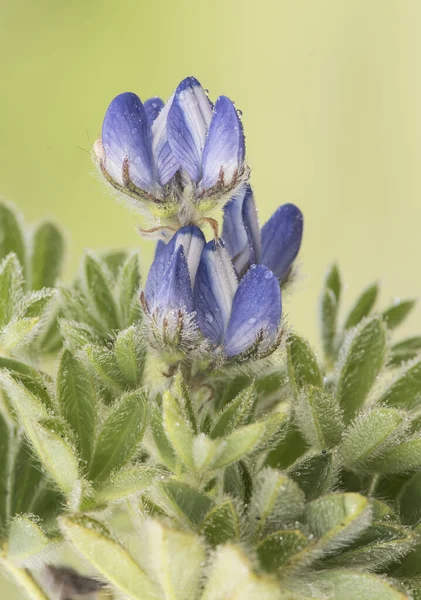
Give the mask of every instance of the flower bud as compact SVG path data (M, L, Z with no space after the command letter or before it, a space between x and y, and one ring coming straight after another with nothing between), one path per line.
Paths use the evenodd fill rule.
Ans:
M222 236L240 278L252 264L262 264L268 267L283 284L288 280L294 261L300 249L303 232L303 216L300 210L294 204L288 203L279 207L260 231L251 187L249 185L224 206L224 218Z
M230 99L221 95L213 106L199 82L191 76L182 81L165 105L160 98L152 98L143 103L134 93L123 93L116 97L109 106L104 119L101 137L94 145L94 154L105 178L115 189L148 209L153 216L170 224L182 225L199 222L206 212L218 204L224 202L248 180L248 171L245 162L245 146L243 129L239 115Z

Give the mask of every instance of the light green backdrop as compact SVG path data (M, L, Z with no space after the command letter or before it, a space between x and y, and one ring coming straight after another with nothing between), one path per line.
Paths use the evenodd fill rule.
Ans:
M421 244L421 2L417 0L201 0L2 0L0 26L0 193L17 203L30 221L48 215L57 219L68 231L70 251L68 275L75 271L83 249L141 245L147 268L152 247L140 239L135 230L136 217L114 200L97 176L88 154L109 101L121 91L135 91L143 99L156 94L167 98L179 81L187 75L196 75L213 96L228 94L243 112L252 177L262 223L281 202L295 201L305 213L305 240L300 258L302 277L286 306L291 322L315 342L316 338L315 304L323 273L330 260L339 260L348 286L345 297L348 304L361 287L379 277L385 303L397 295L416 297L420 288L419 268ZM420 327L421 308L407 325L407 332Z
M70 247L69 274L74 271L84 247L99 248L138 244L145 249L145 265L150 259L150 246L137 236L134 215L116 202L98 179L88 152L100 130L103 114L112 97L122 91L135 91L144 99L155 93L167 98L181 78L193 73L215 97L222 93L231 96L242 111L254 186L262 222L283 201L297 202L305 214L305 239L301 255L302 277L286 307L293 323L314 340L316 332L314 306L322 275L330 260L339 259L348 285L347 302L365 284L380 277L385 301L396 295L418 295L419 286L418 266L420 253L421 189L421 3L417 0L213 0L112 1L108 0L3 0L0 24L1 87L0 100L0 192L20 206L30 220L51 214L68 230Z

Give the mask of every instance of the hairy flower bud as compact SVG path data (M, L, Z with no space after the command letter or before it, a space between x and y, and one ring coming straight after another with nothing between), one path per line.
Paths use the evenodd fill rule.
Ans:
M278 340L282 309L279 283L271 271L263 265L254 265L239 283L230 256L219 239L206 243L202 232L194 226L180 228L168 244L160 242L142 294L142 304L148 318L149 337L153 346L168 356L172 354L177 358L179 354L204 358L219 363L234 360L238 362L252 357L257 358L275 349Z
M160 98L151 98L144 103L133 93L122 93L111 102L104 119L101 138L94 144L94 152L104 177L117 190L146 206L152 215L169 223L186 224L198 222L203 215L219 203L223 203L248 180L248 170L245 163L245 146L243 129L239 115L231 100L221 95L213 106L205 91L195 78L189 77L182 81L165 105Z

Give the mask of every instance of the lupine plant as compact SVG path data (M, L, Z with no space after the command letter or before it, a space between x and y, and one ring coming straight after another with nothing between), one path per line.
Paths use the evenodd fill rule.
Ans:
M141 282L138 252L87 253L72 284L62 283L63 236L55 224L47 222L27 228L13 206L0 203L0 501L1 569L21 590L21 595L36 600L86 598L152 600L303 600L307 599L390 600L421 598L421 336L395 341L395 331L415 304L407 299L379 309L377 284L370 285L357 299L347 315L341 309L342 278L336 264L329 269L321 292L319 312L321 343L318 353L284 316L281 297L294 278L303 231L303 214L292 204L283 204L260 230L246 159L241 115L225 95L212 102L196 79L186 78L165 105L158 97L142 103L135 94L125 93L114 99L106 112L101 137L94 146L94 159L109 185L154 220L144 234L157 237L155 257L146 279Z

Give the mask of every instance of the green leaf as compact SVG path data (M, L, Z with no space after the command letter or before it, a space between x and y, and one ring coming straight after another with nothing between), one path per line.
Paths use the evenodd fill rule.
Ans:
M212 500L205 494L182 482L171 480L159 484L156 489L158 504L168 515L180 520L183 524L188 526L192 524L199 525L213 505Z
M341 283L339 271L336 265L332 265L327 274L325 280L324 287L321 294L320 303L320 323L323 348L326 357L330 362L335 354L335 343L337 324L337 320L340 297L341 289Z
M393 447L384 453L378 459L374 460L372 466L373 470L380 473L389 474L409 472L421 468L421 438L416 438L402 443Z
M45 316L46 310L50 308L52 301L56 296L56 291L52 289L45 289L27 294L22 303L21 314L20 316L25 318Z
M71 352L75 353L86 345L90 344L94 344L99 341L95 331L87 325L66 319L62 318L59 321L60 333L64 340L65 344Z
M10 321L3 329L0 336L0 346L4 351L9 352L16 349L21 346L30 342L36 333L39 322L38 316L33 318L24 318Z
M413 525L417 525L421 519L421 472L417 472L405 483L403 485L397 499L401 520L404 524Z
M39 458L45 468L63 492L65 494L70 494L78 480L79 476L78 467L78 458L73 447L69 442L67 432L60 421L52 419L44 420L33 424L32 432L27 431L27 435L32 443Z
M89 298L81 291L77 285L67 286L59 285L60 308L64 317L70 321L76 321L87 325L93 329L101 338L109 336L110 332L109 330L105 331L104 326L90 310L91 304L92 304Z
M288 337L287 346L287 352L288 370L295 394L302 388L309 385L319 387L323 387L323 378L318 365L317 360L308 342L303 338L297 335L291 333Z
M11 516L18 515L24 513L36 513L36 505L43 487L44 481L44 476L40 468L39 461L36 460L31 449L25 440L21 440L13 465L13 478L11 490L10 507Z
M202 568L206 558L205 547L198 536L187 532L176 531L156 521L148 520L143 528L142 537L145 541L145 550L148 555L145 562L148 566L148 572L152 579L158 583L164 594L165 600L183 600L196 598L201 580Z
M320 548L326 553L330 553L353 542L371 523L371 512L369 502L365 497L355 493L331 493L308 503L306 510L307 523L311 531L317 538L321 538L319 542Z
M386 525L382 523L374 524L363 534L362 539L357 539L350 549L328 559L323 562L324 566L329 568L333 566L357 568L359 567L366 568L368 564L371 570L384 570L392 563L401 561L404 556L414 547L417 537L413 532L395 525Z
M85 516L61 517L60 523L62 531L78 551L115 586L125 594L136 600L153 600L159 596L157 588L150 580L145 573L122 546L111 538L110 534L101 523Z
M65 494L71 492L78 478L78 459L71 445L63 435L62 426L56 421L48 420L49 414L45 406L26 388L15 380L8 374L4 372L0 374L0 384L10 399L20 422L40 461L44 467Z
M20 382L48 408L52 408L52 401L48 389L49 379L47 375L38 371L25 363L9 357L0 356L0 369L7 369L16 381Z
M263 568L267 571L272 572L285 565L297 554L307 547L309 542L305 535L300 530L278 530L263 539L257 546L256 550L259 561Z
M209 465L209 468L216 469L223 467L242 458L255 450L263 440L266 430L266 425L264 421L254 423L237 429L219 442L215 456Z
M205 517L201 525L201 529L205 536L208 543L214 547L225 543L229 541L234 541L240 538L240 519L232 499L228 499L212 508Z
M332 490L336 484L339 474L338 466L334 456L331 451L324 451L322 452L310 452L301 457L292 465L288 469L287 473L299 486L304 493L308 501L312 500L319 496Z
M313 573L301 581L298 589L307 598L316 598L317 600L328 597L343 600L409 600L410 596L405 593L388 580L384 579L377 575L365 573L359 571L355 572L347 569L339 570L324 571Z
M127 327L139 319L141 314L140 307L139 293L140 281L140 274L139 255L138 251L134 251L129 255L124 263L121 267L118 280L119 300L119 307L121 315L121 322L123 327Z
M7 558L17 565L23 565L30 559L44 550L50 545L50 541L38 524L34 519L27 515L18 515L11 521L9 529L9 537L7 551Z
M216 420L209 435L213 439L226 436L240 426L247 424L252 413L256 400L256 389L254 383L240 392L231 402L226 405Z
M416 300L398 300L391 306L383 312L382 316L386 324L389 329L393 329L400 325L403 322L414 307L416 303Z
M123 467L133 456L142 438L146 426L147 416L147 398L143 392L138 391L125 394L113 409L102 427L96 443L92 464L89 473L90 478L96 481L104 481L113 472Z
M159 472L156 468L149 465L138 464L133 466L130 466L111 475L109 479L99 485L94 495L96 503L107 503L114 502L141 492L148 488L158 476Z
M294 522L302 516L304 509L304 494L293 480L280 472L269 468L264 468L257 476L254 481L254 485L248 515L251 528L256 537L261 537L286 526Z
M111 289L112 283L104 265L92 255L88 254L85 258L83 272L85 285L91 305L95 308L95 317L103 324L104 332L108 333L119 328L119 322L116 304Z
M345 330L352 328L359 324L361 320L370 314L376 302L378 296L379 288L378 284L376 283L368 287L359 297L351 309L346 319L344 327Z
M358 327L353 330L348 341L346 341L342 359L337 391L339 401L343 409L346 420L352 419L363 404L385 362L387 350L386 329L380 318L375 317L370 319L363 320Z
M58 369L57 380L57 398L61 414L73 429L77 437L77 446L81 457L88 467L90 463L95 435L96 407L96 396L91 381L83 364L66 349L62 353Z
M11 433L8 425L0 411L0 533L1 535L4 531L8 517L8 511L7 507L10 482L9 479L10 475L9 471L10 467L9 462L9 454L11 438Z
M64 255L64 240L60 230L54 223L46 222L38 226L33 237L31 263L31 288L34 290L39 290L45 287L53 287L61 272Z
M112 277L117 278L119 272L127 257L127 252L124 250L113 250L101 254L101 259L106 265L109 270Z
M294 404L294 415L297 425L303 436L309 444L321 450L333 447L339 443L342 435L343 427L341 410L338 402L335 396L329 392L316 387L307 387L299 393Z
M381 407L375 407L369 412L358 416L348 430L339 450L339 456L344 467L359 472L366 470L370 471L370 466L373 459L377 459L383 455L397 440L398 433L402 433L403 426L405 423L405 415L396 409Z
M195 467L192 449L193 443L193 431L191 423L182 409L179 402L170 391L166 391L163 397L163 419L164 429L174 449L176 456L187 466L191 468Z
M10 321L17 310L22 298L23 290L23 283L22 268L15 254L9 254L2 262L0 266L0 327L4 327ZM1 213L1 203L0 205L0 215ZM0 231L1 233L1 224ZM1 249L1 240L0 247Z
M114 346L114 350L116 362L128 385L133 388L137 388L141 384L143 375L146 357L146 349L144 341L141 337L139 329L134 325L123 331L117 336Z
M23 233L22 232L20 215L6 203L2 202L0 205L0 260L2 260L10 253L15 253L22 267L25 268L26 262L26 251Z
M389 360L389 364L393 366L399 366L403 363L408 361L416 357L420 353L421 349L421 336L413 336L415 337L408 338L400 342L393 345L391 349L391 355Z
M279 582L271 578L255 575L249 561L240 549L232 545L228 544L217 549L201 599L202 600L298 600L292 593L283 594L280 588Z
M86 365L94 376L104 396L108 403L120 396L124 389L124 378L117 364L116 358L114 353L106 348L101 346L88 344L84 346L81 353L86 359Z
M409 363L401 368L390 386L383 394L378 401L391 406L396 406L408 409L412 409L421 403L421 359L415 362Z
M267 466L279 468L286 468L292 464L308 449L308 445L294 424L290 424L289 428L285 436L268 455L266 461Z
M173 447L169 440L164 428L162 411L156 406L152 405L151 409L150 428L152 433L154 445L158 455L158 459L173 472L175 472L176 466L176 460Z
M246 465L243 461L229 466L225 469L224 476L224 492L235 498L239 498L244 505L248 505L250 500L253 482L249 471Z
M191 392L185 381L180 369L174 376L171 388L171 392L178 401L184 413L189 420L194 434L198 434L197 415L192 400Z

